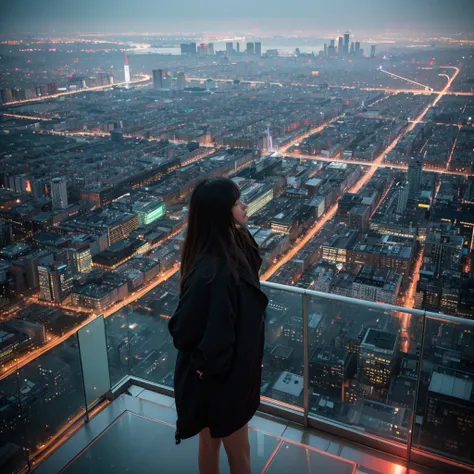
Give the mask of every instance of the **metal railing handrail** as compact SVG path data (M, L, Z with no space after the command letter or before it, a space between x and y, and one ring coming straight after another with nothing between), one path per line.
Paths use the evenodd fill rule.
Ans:
M317 297L333 301L352 304L374 309L407 313L415 316L424 317L428 319L455 324L474 327L474 320L436 313L423 310L409 308L390 304L374 302L335 294L312 290L266 281L261 281L261 285L268 288L296 294Z

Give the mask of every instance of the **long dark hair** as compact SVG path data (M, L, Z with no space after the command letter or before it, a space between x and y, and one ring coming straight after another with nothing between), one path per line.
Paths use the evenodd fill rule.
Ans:
M232 180L225 178L213 178L204 180L197 185L191 196L189 208L187 231L184 243L181 262L181 289L196 264L204 255L211 254L214 258L214 274L209 276L211 281L215 275L217 264L224 263L226 268L238 280L237 268L248 267L252 264L244 257L245 245L255 246L252 241L247 230L238 227L232 213L232 208L240 198L240 191L238 187Z

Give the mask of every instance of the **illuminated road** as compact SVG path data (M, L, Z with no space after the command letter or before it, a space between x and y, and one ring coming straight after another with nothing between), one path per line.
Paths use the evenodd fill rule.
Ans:
M284 255L280 259L280 260L267 270L262 277L262 280L267 280L286 263L292 259L322 228L329 220L333 218L337 210L337 200L326 212L294 246ZM430 108L438 103L445 94L459 73L459 69L454 66L455 72L445 87L432 103L423 110L416 120L422 120ZM415 124L411 124L408 128L401 133L374 161L375 165L381 164L386 154L390 153L404 136L414 128ZM371 179L378 167L372 166L363 176L348 192L355 194Z
M330 124L338 120L342 116L338 116L326 122L315 127L300 134L294 138L288 143L279 147L279 154L285 153L290 148L305 138L309 136L320 132Z
M424 88L431 92L433 91L433 88L432 88L428 86L412 80L408 78L397 75L380 68L379 71L391 76L405 81L419 86Z
M45 121L49 121L53 120L51 118L47 118L35 116L21 115L17 114L5 113L0 113L1 116L8 117L22 119L32 120Z
M119 82L121 83L110 84L112 85L100 86L92 87L75 91L69 91L47 96L10 102L3 104L3 106L7 106L22 104L28 104L34 102L38 102L46 100L53 99L60 97L65 96L83 93L91 91L97 91L102 90L109 89L115 86L123 86L127 84L126 82ZM129 85L134 84L140 84L148 82L151 80L151 76L144 74L137 74L140 78L130 82Z
M338 158L330 158L317 155L306 155L298 153L285 153L286 156L307 160L329 162L337 162L379 168L379 167L386 168L390 168L402 170L407 170L408 165L396 164L374 161L370 162L359 160L349 160ZM467 177L474 176L474 173L466 173L458 171L449 171L445 169L428 168L426 164L423 168L423 172L429 172L461 176Z

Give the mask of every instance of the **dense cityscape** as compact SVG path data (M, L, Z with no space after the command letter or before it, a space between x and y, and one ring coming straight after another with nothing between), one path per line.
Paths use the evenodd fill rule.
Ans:
M237 182L249 216L248 228L261 248L263 281L322 292L309 298L308 321L310 416L320 416L404 444L412 436L414 446L470 464L474 463L474 334L471 326L449 321L449 316L474 320L474 41L453 36L386 40L343 29L339 33L322 38L270 37L223 35L71 35L67 36L15 35L0 42L0 438L2 472L20 472L25 450L38 458L85 410L76 332L100 315L104 315L112 385L128 373L172 388L176 352L166 327L179 299L179 264L191 191L202 178L225 176ZM304 396L303 301L299 294L263 287L269 297L261 395L282 404L302 408ZM424 311L448 316L444 322L423 318ZM393 310L387 304L421 311L412 313Z

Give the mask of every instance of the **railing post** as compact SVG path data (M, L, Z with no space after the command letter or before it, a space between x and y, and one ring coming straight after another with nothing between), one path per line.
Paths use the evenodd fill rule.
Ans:
M413 444L413 440L416 423L416 415L418 403L418 399L421 382L424 350L425 347L426 331L427 322L426 311L422 317L422 334L420 350L420 355L418 361L417 375L416 388L414 398L414 403L411 422L411 426L407 443L407 462L409 466L411 459L411 452Z
M302 294L302 313L303 335L303 375L304 383L303 398L304 420L304 425L308 427L309 401L309 296L306 294Z

